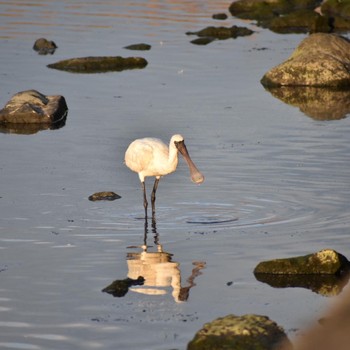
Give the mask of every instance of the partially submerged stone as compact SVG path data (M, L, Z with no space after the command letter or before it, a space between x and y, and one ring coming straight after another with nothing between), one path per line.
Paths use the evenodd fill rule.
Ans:
M122 71L128 69L140 69L146 67L148 63L147 60L141 57L126 57L126 58L119 56L99 56L95 57L88 57L74 58L60 61L48 65L49 69L50 68L76 73L99 73L111 71Z
M196 32L188 32L185 34L190 35L196 35L199 37L208 37L217 39L222 40L232 38L236 38L240 36L247 36L253 34L253 31L248 28L244 27L241 27L234 25L231 27L218 27L210 26Z
M54 53L57 47L57 46L54 41L50 41L44 38L40 38L35 41L33 48L36 51L41 55L52 54Z
M254 274L260 274L264 273L271 274L319 274L342 275L350 270L350 263L345 256L331 249L325 249L313 254L289 258L277 259L261 262L254 268Z
M333 34L315 33L304 39L286 61L268 71L261 80L262 84L267 87L284 86L309 86L339 88L350 88L350 41L342 37Z
M215 13L217 14L213 14L212 17L213 19L218 20L226 20L228 17L226 13Z
M143 285L145 280L142 276L140 276L136 279L126 278L127 279L120 280L116 280L102 290L102 292L104 292L112 295L115 297L123 297L128 292L130 287L133 286L139 285Z
M140 44L134 44L123 47L126 49L133 50L147 51L151 49L151 45L143 43L138 43Z
M294 87L285 86L281 87L267 87L266 90L270 92L275 97L290 105L297 107L306 115L316 120L338 120L346 117L350 112L350 90L340 90L312 87Z
M265 316L250 314L240 316L230 315L217 319L204 325L203 328L196 333L192 341L189 342L187 350L273 350L282 349L282 345L286 349L290 348L290 343L283 329L274 322Z
M88 199L91 201L97 201L106 200L111 201L122 198L119 195L113 192L109 191L105 191L101 192L97 192L89 196Z
M66 119L68 108L64 97L59 95L50 96L46 96L35 90L26 90L28 91L23 91L16 94L8 101L4 108L0 110L0 124L4 125L13 124L37 124L50 125L60 123Z

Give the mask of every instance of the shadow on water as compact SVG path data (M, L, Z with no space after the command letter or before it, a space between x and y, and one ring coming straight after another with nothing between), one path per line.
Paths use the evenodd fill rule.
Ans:
M288 104L299 108L301 112L316 120L337 120L345 118L350 112L350 91L346 90L337 90L313 87L292 87L282 86L284 87L272 88L266 88L273 96Z
M128 274L126 279L116 280L101 291L111 294L115 297L123 297L130 291L146 295L163 295L167 294L167 290L170 286L172 290L171 294L176 302L183 302L188 300L191 288L195 286L195 278L202 274L202 269L205 268L206 263L202 261L197 261L193 262L194 267L190 275L186 281L186 286L181 286L181 277L180 264L173 260L173 254L164 251L163 247L159 240L159 234L156 227L156 218L152 217L151 231L153 235L153 241L154 245L148 245L148 238L149 230L147 217L145 219L143 244L140 246L129 246L128 249L141 249L141 251L127 252L127 258Z
M275 288L288 288L295 287L308 289L314 292L323 296L334 296L340 294L341 292L348 283L350 275L348 273L342 276L330 275L281 275L261 273L256 273L255 278L259 281L267 284Z

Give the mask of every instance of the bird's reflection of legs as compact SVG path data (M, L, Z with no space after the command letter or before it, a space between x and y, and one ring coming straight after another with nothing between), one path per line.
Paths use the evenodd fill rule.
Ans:
M152 231L154 239L154 244L158 247L158 251L162 251L161 246L159 243L159 235L157 231L156 224L156 220L155 215L152 215L152 223L151 228L152 226ZM144 246L147 251L147 245L148 231L149 233L148 226L148 220L146 216L144 226Z

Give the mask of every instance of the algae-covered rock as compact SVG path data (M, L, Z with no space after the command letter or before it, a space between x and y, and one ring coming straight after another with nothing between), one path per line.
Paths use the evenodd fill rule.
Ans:
M241 27L233 25L232 27L218 27L210 26L196 32L188 32L185 34L190 35L196 35L199 37L206 37L215 38L221 40L223 40L231 38L236 38L240 36L247 36L253 34L253 31L248 28L245 27Z
M259 263L254 270L254 274L262 273L275 274L322 274L341 275L344 273L349 271L350 263L346 257L335 251L330 249L325 249L313 254L302 256L264 261Z
M64 60L48 65L49 69L50 68L61 70L76 73L99 73L111 71L120 71L128 69L137 69L144 68L148 64L147 60L141 57L130 57L124 58L120 56L102 56L100 57L89 57L75 58Z
M340 88L346 88L350 87L350 42L346 39L335 34L315 33L304 39L286 61L268 71L261 80L262 84L267 87L286 86L310 86Z
M40 38L36 40L32 48L40 54L43 55L49 54L53 54L55 51L57 47L57 46L54 41L50 41L44 38Z
M138 43L140 44L135 44L129 45L124 47L125 49L132 50L147 51L151 49L151 45L143 43Z
M64 97L59 95L50 96L46 96L35 90L27 90L15 94L7 103L4 108L0 110L0 124L4 125L21 124L37 124L50 125L62 122L66 119L68 108Z
M267 87L266 90L270 92L275 97L288 104L299 108L301 112L315 120L337 120L345 118L350 112L350 90L337 90L324 88L310 87L294 87L284 86L282 87Z
M88 199L91 201L97 201L106 200L111 201L122 198L119 195L113 192L109 191L105 191L101 192L97 192L89 196Z
M187 350L273 350L282 349L282 344L285 346L284 349L290 348L290 343L283 329L267 317L259 315L249 314L240 316L230 315L217 319L204 325L203 328L196 333L192 341L189 342Z

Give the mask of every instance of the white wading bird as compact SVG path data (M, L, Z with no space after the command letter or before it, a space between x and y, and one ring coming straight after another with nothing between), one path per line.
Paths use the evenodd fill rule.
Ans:
M137 139L130 144L125 154L125 163L127 167L138 174L142 185L145 214L147 219L147 208L148 204L146 196L145 181L145 177L151 176L155 176L155 181L151 197L152 205L152 215L155 216L155 196L159 181L161 177L175 171L178 163L178 150L185 159L189 167L192 181L197 184L204 182L204 177L195 166L188 153L183 137L180 135L173 135L168 146L159 139L155 138L149 138Z

